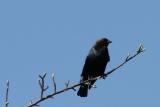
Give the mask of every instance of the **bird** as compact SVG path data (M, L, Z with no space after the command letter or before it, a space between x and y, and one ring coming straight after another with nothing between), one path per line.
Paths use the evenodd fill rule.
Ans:
M97 80L92 80L88 82L90 83L82 83L85 81L99 76L103 76L108 62L110 61L109 51L108 50L108 45L113 42L106 38L102 38L98 40L97 40L93 46L90 50L85 60L85 62L82 70L80 84L81 82L80 86L79 91L78 89L77 95L81 97L87 97L88 95L88 90L92 88L90 87L93 87L93 85L96 81Z

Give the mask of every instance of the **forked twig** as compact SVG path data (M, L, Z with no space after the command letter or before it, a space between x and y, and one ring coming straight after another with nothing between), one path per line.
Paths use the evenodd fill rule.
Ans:
M38 82L39 82L39 84L41 91L41 96L40 94L41 97L39 98L43 99L44 92L50 87L46 86L48 87L45 87L45 78L47 74L46 72L43 76L39 75L39 79L40 78Z

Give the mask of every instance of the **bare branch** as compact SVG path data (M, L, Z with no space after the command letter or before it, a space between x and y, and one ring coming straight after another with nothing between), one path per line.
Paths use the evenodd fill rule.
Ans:
M141 53L145 51L145 50L142 44L140 44L140 45L137 52L133 55L132 56L129 54L126 59L125 61L115 68L105 74L104 73L104 77L106 77L110 74L114 72L116 70L121 67L126 63L132 59L134 58Z
M9 97L9 84L10 86L9 81L7 81L6 86L7 86L6 90L5 101L5 107L8 107L9 103L8 99Z
M72 90L75 91L77 90L73 87Z
M65 83L66 88L68 88L70 82L69 80L66 82Z
M38 81L41 91L40 99L43 99L44 92L50 87L46 86L48 87L45 87L45 78L47 73L45 73L45 74L41 76L40 74L39 77L40 79Z
M130 58L130 54L129 52L127 58L126 56L126 61Z
M65 82L66 87L63 89L59 91L56 91L56 89L55 90L54 92L44 97L42 95L41 99L37 100L38 101L33 102L26 107L31 107L38 106L38 104L48 99L53 98L53 96L57 96L55 95L65 92L69 90L76 90L74 89L82 84L87 83L91 81L107 77L118 69L131 60L141 53L144 52L145 49L144 48L142 44L141 44L138 49L136 53L133 55L128 54L128 55L124 61L125 62L123 62L119 65L113 69L101 76L100 76L93 78L90 79L79 83L71 86L69 86L70 81L69 80L66 84ZM56 86L54 78L54 76L52 76L53 81L54 85L54 88L56 88ZM40 79L43 80L44 83L44 79ZM40 75L39 77L41 78Z
M145 51L145 49L142 43L141 43L137 51L137 53L140 53Z
M53 72L52 77L52 78L54 89L55 94L57 90L56 85L55 78L55 74Z

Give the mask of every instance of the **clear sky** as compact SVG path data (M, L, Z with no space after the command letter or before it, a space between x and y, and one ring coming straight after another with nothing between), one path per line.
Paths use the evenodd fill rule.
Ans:
M98 88L90 90L88 98L79 98L73 90L56 96L55 99L46 101L42 103L41 107L99 107L160 107L160 85L159 54L160 50L158 49L160 37L160 1L158 0L79 0L1 0L0 3L0 80L0 106L3 106L3 102L5 91L5 84L7 80L10 80L11 84L9 96L10 107L20 107L28 104L30 100L38 99L40 92L37 80L38 80L38 75L47 72L47 84L50 85L49 92L53 90L51 79L51 74L54 72L56 76L57 88L61 89L65 87L64 83L68 80L70 80L72 85L79 82L81 71L82 70L85 58L89 50L96 40L102 37L107 37L113 42L109 47L111 60L107 67L106 71L110 70L123 61L127 54L135 52L140 43L143 43L146 49L144 53L140 55L113 74L105 80L99 80L96 84Z

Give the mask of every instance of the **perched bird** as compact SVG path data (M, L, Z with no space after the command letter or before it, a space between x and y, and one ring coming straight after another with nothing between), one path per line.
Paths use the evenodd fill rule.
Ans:
M84 66L82 71L81 78L81 82L85 81L89 79L91 79L98 76L102 76L104 74L107 63L110 61L110 55L109 57L108 47L107 49L108 45L112 42L110 40L106 38L102 38L102 39L96 41L95 45L93 46L89 52L89 53L86 58ZM88 89L90 89L92 87L96 80L93 80L88 83L85 83L81 84L81 85L78 92L77 93L78 96L83 97L87 97L88 93Z

